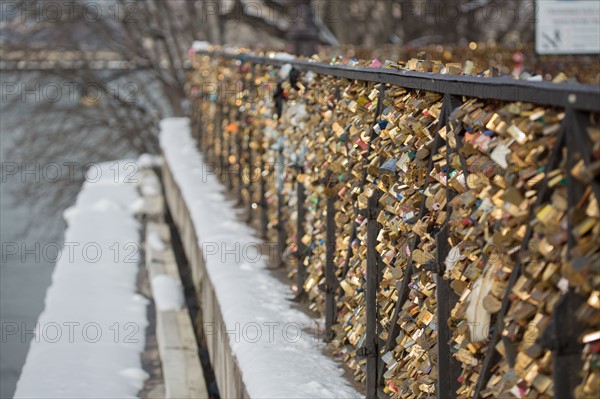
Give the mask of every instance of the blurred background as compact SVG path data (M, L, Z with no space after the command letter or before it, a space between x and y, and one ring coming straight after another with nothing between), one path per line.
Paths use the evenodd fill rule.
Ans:
M2 265L0 271L0 320L2 324L0 396L11 398L33 334L5 337L5 326L17 322L23 331L32 330L43 305L45 290L49 284L56 254L42 249L62 244L63 227L62 212L73 202L84 179L83 172L92 163L157 152L158 121L165 117L187 115L186 86L189 48L195 39L225 46L244 46L254 49L278 49L304 55L320 53L323 60L339 55L349 58L404 60L414 57L460 62L471 60L484 69L495 67L501 75L541 74L547 80L563 72L568 79L598 84L600 67L597 55L585 53L589 50L563 51L560 43L565 39L558 30L538 32L536 43L536 24L540 2L529 0L243 0L216 1L188 0L59 0L0 0L0 59L1 77L0 128L2 173L1 216ZM17 245L20 251L6 251L7 245Z

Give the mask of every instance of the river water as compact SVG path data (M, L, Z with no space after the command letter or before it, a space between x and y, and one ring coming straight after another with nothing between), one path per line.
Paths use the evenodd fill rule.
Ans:
M2 178L0 194L0 239L2 247L2 260L0 268L0 322L2 333L0 344L0 397L7 398L12 396L33 335L25 330L32 330L43 307L46 290L50 283L54 264L51 257L41 256L41 251L36 249L52 243L61 243L63 229L60 215L49 213L42 208L34 209L20 202L14 191L22 182L20 176L16 175L7 176L6 159L13 138L18 132L0 127L0 156L4 168ZM6 113L1 113L0 126L7 117ZM14 252L15 244L18 249L16 254L8 255ZM33 250L28 253L20 249ZM27 228L30 223L35 227Z
M4 98L0 104L0 160L2 168L2 174L0 182L0 232L1 252L0 279L0 323L2 335L0 342L0 398L9 398L13 395L33 334L27 331L33 330L38 317L44 307L45 292L50 284L54 265L55 256L49 253L45 257L40 250L45 247L61 244L64 230L61 213L43 207L24 203L18 191L24 180L35 178L32 174L25 178L19 173L12 174L12 166L19 162L10 155L15 139L19 138L24 132L18 128L18 121L28 117L26 104L19 108L7 107ZM2 72L2 85L10 78L7 73ZM43 126L40 126L39 134L43 134Z
M58 216L45 214L43 209L30 209L21 205L8 193L7 186L16 182L2 183L0 206L0 237L3 247L2 262L0 268L0 322L2 329L2 339L0 343L0 397L5 398L12 396L33 335L26 330L32 330L40 313L43 309L43 302L47 287L49 286L54 264L38 255L39 251L35 249L37 244L43 246L49 243L60 243L63 231L59 223L50 222ZM5 249L14 243L37 252L24 256L24 252L15 256L7 256ZM28 221L47 225L43 235L34 230L23 232Z

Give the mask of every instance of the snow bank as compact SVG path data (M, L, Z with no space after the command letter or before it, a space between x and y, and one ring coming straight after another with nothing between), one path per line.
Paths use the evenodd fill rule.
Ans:
M45 299L45 308L30 336L35 333L15 393L15 398L82 398L89 397L116 398L135 397L148 376L142 369L140 354L145 347L146 309L148 300L136 293L136 281L139 264L140 223L135 219L133 206L139 198L137 185L131 177L131 161L118 161L98 165L84 184L75 204L64 213L68 226L65 233L65 243L57 261L50 286Z
M190 134L189 120L185 118L172 118L161 121L160 143L167 163L181 191L191 215L205 257L207 273L215 289L225 323L220 332L227 330L232 349L238 361L246 388L252 398L353 398L362 396L348 384L340 367L331 359L322 353L323 343L304 330L315 327L315 322L301 311L292 308L288 300L292 295L290 288L270 275L265 260L256 255L256 249L260 240L254 236L251 228L238 220L231 202L225 199L222 186L203 161Z

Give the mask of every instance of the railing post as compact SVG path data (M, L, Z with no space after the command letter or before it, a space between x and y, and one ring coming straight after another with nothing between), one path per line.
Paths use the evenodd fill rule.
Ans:
M237 129L235 138L236 154L237 167L236 171L237 183L236 187L238 200L238 205L241 206L243 202L242 193L242 160L243 152L242 145L244 129L245 124L243 123L244 119L244 113L246 110L243 100L239 106L236 102L237 112L236 118L238 127ZM244 73L244 62L240 63L239 72L242 78L242 90L240 94L240 99L243 99L246 88L246 81Z
M582 367L582 361L581 354L583 350L583 344L579 342L579 338L584 332L585 328L576 316L577 311L585 300L575 292L574 288L570 287L568 292L559 300L553 310L552 322L545 332L542 338L545 347L552 349L553 355L553 366L554 398L570 398L574 397L575 388L580 384L581 380L580 372ZM575 140L567 140L567 182L568 209L576 209L578 201L584 194L584 186L571 174L575 164L575 152L581 152L581 158L588 168L590 159L589 154L585 154L591 146L586 136L587 124L575 111L568 109L565 123L568 131L575 136ZM567 259L571 261L571 251L577 244L573 232L573 224L572 215L567 215L568 224Z
M552 322L547 328L542 337L543 346L552 350L553 359L554 398L574 398L577 385L581 382L580 372L582 367L582 358L583 344L578 341L585 329L576 319L576 313L585 300L575 293L575 289L571 287L567 293L559 300L553 310Z
M200 126L200 138L199 142L202 153L205 154L206 152L207 133L206 118L206 114L205 112L209 106L202 103L206 100L201 97L199 97L197 101L198 113L198 119Z
M203 110L201 105L202 99L197 98L196 101L197 117L196 115L198 126L198 138L199 148L203 148L205 140L206 132L206 127L204 124L204 115Z
M237 162L237 190L238 204L241 206L243 202L242 194L243 184L243 165L242 160L243 154L242 141L243 131L241 122L242 118L241 116L238 118L239 122L239 130L236 139L237 154L236 158Z
M247 160L248 158L247 167L248 179L246 187L247 193L247 218L246 222L251 223L253 219L253 190L254 172L257 170L253 164L254 161L252 155L252 141L253 137L252 130L251 126L248 130L247 144L246 146ZM242 184L242 181L239 182ZM243 178L243 172L242 175Z
M377 331L377 295L379 288L379 262L377 248L377 237L379 233L379 228L377 220L380 191L376 189L368 200L367 217L367 250L366 285L366 330L365 353L367 362L366 365L366 399L372 399L377 398L378 385L379 349L379 339Z
M197 142L198 149L200 149L201 142L200 115L199 108L197 103L195 97L189 96L188 101L192 104L189 116L191 122L191 126L192 136Z
M446 269L445 260L450 250L448 239L449 229L446 222L436 237L436 269L433 273L437 273L436 287L438 330L438 381L437 398L442 399L454 399L459 386L458 381L461 371L460 363L453 357L450 348L451 332L447 321L450 317L451 311L459 300L458 296L450 286L449 281L443 278ZM451 122L450 117L453 111L462 104L461 98L447 94L443 98L444 115L441 117L448 130ZM446 145L446 157L447 165L451 164L451 154L458 151L462 145L461 138L455 134L456 144L456 149L452 149L447 140ZM447 185L446 190L446 220L449 220L453 209L447 204L455 197L455 192ZM465 181L467 181L467 169L464 169ZM461 163L465 164L461 156Z
M217 106L216 101L212 101L208 106L210 108L209 111L210 122L212 123L212 129L207 129L206 142L205 146L207 154L207 160L211 162L214 161L213 157L216 149L215 144L216 126L218 117L217 114Z
M448 242L448 227L446 224L436 236L436 266L437 277L436 286L438 329L438 380L437 397L440 399L451 399L456 398L456 392L459 387L458 381L461 371L460 363L451 355L449 342L451 338L450 330L447 322L451 312L458 300L456 293L452 290L448 281L444 279L445 263L445 259L450 250Z
M263 239L267 239L268 235L268 206L266 198L266 177L264 173L266 166L264 159L264 147L261 151L260 170L260 201L261 215L260 220L261 224L260 229L260 234Z
M240 126L237 124L235 129L228 129L227 136L224 158L224 162L227 167L225 171L226 175L225 177L228 190L231 192L234 188L234 179L235 175L231 169L233 165L230 161L230 156L234 153L234 149L236 144L236 137L239 133ZM230 126L232 125L231 119L228 119Z
M256 168L254 164L252 144L254 136L252 123L253 121L248 113L245 120L246 125L249 126L248 133L246 140L247 167L248 179L246 188L248 201L247 202L247 223L251 223L254 217L253 198L253 186ZM255 79L255 64L250 64L251 71L248 95L248 106L252 109L251 104L254 104L256 94Z
M196 116L196 120L198 124L198 148L201 153L205 155L206 137L206 127L204 126L204 122L203 113L201 108L202 106L201 104L202 100L197 98L195 101L196 103L194 106Z
M325 275L326 279L325 288L326 299L325 304L325 336L324 341L329 342L333 339L334 335L332 327L335 322L336 307L335 298L335 288L337 284L335 272L334 258L336 245L335 234L336 227L335 224L335 198L333 194L327 197L326 207L327 211L326 220L326 268Z
M217 113L217 122L219 122L215 124L215 138L218 139L218 146L216 144L217 140L215 140L215 145L216 163L218 166L218 171L219 177L222 182L223 178L223 151L224 133L222 125L223 123L223 103L219 102Z
M213 127L212 131L210 135L209 156L209 160L213 165L214 172L216 173L218 172L216 163L218 163L217 150L218 132L220 124L220 108L219 99L217 98L212 106L214 115L213 116Z
M297 198L297 210L296 243L297 247L296 251L297 265L297 280L298 292L296 298L299 301L306 293L303 288L306 278L306 269L304 266L304 261L307 249L302 240L305 233L304 228L304 221L306 212L305 207L306 196L304 184L302 181L296 180Z
M284 206L283 183L283 175L284 171L283 158L283 143L281 138L278 143L277 178L277 235L277 267L282 267L284 263L283 255L286 247L286 236L284 224L283 208Z

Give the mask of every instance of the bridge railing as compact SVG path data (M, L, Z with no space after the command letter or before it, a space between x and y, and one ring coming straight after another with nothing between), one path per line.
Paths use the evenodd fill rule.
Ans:
M194 131L205 157L247 210L248 220L274 248L274 266L288 265L297 297L325 316L325 339L365 387L367 396L451 398L549 395L560 398L595 394L593 356L598 337L600 239L600 86L594 86L417 72L406 70L334 64L267 56L199 51L192 62L196 70L190 78Z

